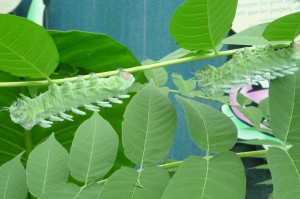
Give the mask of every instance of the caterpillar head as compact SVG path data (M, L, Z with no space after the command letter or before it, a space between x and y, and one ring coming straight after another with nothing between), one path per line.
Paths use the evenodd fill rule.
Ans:
M135 79L132 74L131 74L127 72L122 69L119 69L118 76L120 81L122 81L122 83L120 87L117 89L120 91L125 91L129 89L132 85L134 83Z
M23 125L29 122L27 122L28 118L28 115L23 114L29 112L28 109L29 109L28 105L25 100L18 98L16 102L15 102L8 108L10 113L10 118L11 116L12 121L23 126L26 129L30 129L33 127L29 125L25 126Z

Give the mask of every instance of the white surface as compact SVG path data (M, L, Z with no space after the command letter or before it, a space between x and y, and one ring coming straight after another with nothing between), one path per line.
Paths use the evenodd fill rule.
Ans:
M0 13L8 13L12 11L18 6L21 1L22 0L0 0Z
M262 23L269 22L282 16L292 13L300 11L300 0L238 0L238 6L236 16L234 20L232 28L235 32L239 32L250 27L257 25Z

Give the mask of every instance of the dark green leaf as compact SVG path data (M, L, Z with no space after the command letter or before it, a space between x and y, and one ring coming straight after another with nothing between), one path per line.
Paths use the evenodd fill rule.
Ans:
M146 168L140 171L137 171L133 169L127 168L123 168L112 175L108 180L103 187L100 197L102 199L130 199L134 198L139 199L160 199L170 179L167 171L163 169L156 167L149 167L151 168Z
M128 67L140 65L139 63L129 50L126 47L112 39L112 38L106 35L102 34L85 32L75 31L62 32L58 31L48 31L52 37L56 45L59 52L60 58L60 62L69 65L86 69L90 71L96 72L100 72L114 70L118 68L128 68Z
M263 115L260 109L256 107L252 106L246 107L237 106L236 108L250 121L253 126L260 126L262 119Z
M67 181L69 173L68 164L68 154L66 150L57 142L53 133L46 141L40 144L30 153L27 164L26 172L27 176L27 180L30 193L38 198L40 196L53 187L58 184L64 183Z
M97 113L94 113L92 117L80 125L75 134L73 142L70 151L69 167L71 171L71 175L76 179L83 182L86 184L91 181L101 179L112 167L116 157L118 149L118 138L116 133L110 124L105 120Z
M63 184L59 184L48 191L40 197L38 198L41 199L76 199L77 195L81 190L77 185L69 183L65 183Z
M293 41L300 33L300 22L299 20L300 16L300 12L296 12L282 17L272 22L266 27L264 32L263 35L267 40L276 41Z
M245 198L246 186L246 182L243 164L237 155L231 152L223 152L210 159L199 157L190 157L183 162L171 180L162 198L163 199L182 199L186 198L191 199L209 198L214 199L240 199Z
M264 40L263 33L265 29L265 27L270 23L263 23L265 24L260 24L249 28L231 36L226 38L222 41L223 44L240 45L259 45L278 44L282 44L285 42L279 41L269 41L265 39Z
M25 170L23 166L20 161L20 158L22 154L20 154L13 159L4 164L0 167L0 198L7 199L21 199L26 197L27 193L26 175Z
M190 134L192 139L199 147L208 152L220 152L229 150L233 147L237 140L237 130L234 124L226 115L219 111L202 103L176 96L177 101L180 103L184 110L186 115Z
M237 5L237 0L226 1L220 0L187 0L176 10L170 22L170 31L172 36L178 45L186 49L191 50L198 50L215 49L217 52L216 48L228 32L230 29L232 22L234 18Z
M124 116L124 120L122 126L123 132L122 136L123 140L124 153L134 164L149 165L155 164L164 158L164 157L169 151L172 144L176 125L176 113L169 99L158 90L152 81L148 85L135 95L127 107Z
M270 82L269 101L271 122L271 126L273 134L279 139L286 143L295 144L300 142L300 135L299 137L300 129L300 69L294 75L288 75L283 78L279 78Z
M27 20L27 19L11 15L0 14L0 25L1 29L0 36L0 70L5 71L16 76L22 77L39 78L46 78L54 71L58 64L58 53L54 43L52 39L49 35L45 30L45 29L31 21Z
M267 153L267 159L271 173L274 186L274 198L281 199L300 198L300 191L299 193L300 187L300 144L294 146L288 151L283 149L277 148L270 148ZM294 197L287 197L290 193Z

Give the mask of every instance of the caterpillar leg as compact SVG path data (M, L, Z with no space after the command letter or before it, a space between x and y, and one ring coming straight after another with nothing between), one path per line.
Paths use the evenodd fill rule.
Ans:
M50 116L49 120L50 119L52 121L63 121L63 119L57 116Z
M96 103L100 106L104 107L108 107L109 108L113 106L108 102L104 101L96 101Z
M52 126L51 125L54 123L52 121L42 120L41 120L39 124L40 126L44 128L48 128Z
M73 116L66 114L62 112L59 113L60 117L62 117L64 119L71 121L73 121L72 116L73 118Z
M117 97L122 99L127 98L131 97L129 96L131 95L117 95Z
M86 113L78 109L74 108L73 108L70 110L74 113L81 115L86 115Z
M100 108L91 104L85 104L84 106L87 110L99 112L100 110L98 109Z
M117 98L116 98L110 97L112 98L108 98L109 101L117 104L122 104L123 102Z

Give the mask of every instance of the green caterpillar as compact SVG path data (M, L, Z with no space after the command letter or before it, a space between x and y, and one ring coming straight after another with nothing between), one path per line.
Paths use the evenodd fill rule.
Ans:
M247 48L245 50L239 51L234 55L232 59L219 68L214 67L209 65L204 67L197 72L197 78L199 81L199 86L209 95L213 95L219 93L231 93L231 88L240 87L252 84L252 85L256 85L258 81L269 80L284 76L288 74L292 74L299 69L296 64L296 61L300 59L300 53L296 44L294 44L294 47L279 50L275 50L269 46L265 48L257 48L254 52Z
M87 113L77 108L83 106L85 109L93 111L100 111L98 106L107 107L113 106L109 102L120 104L122 103L121 98L128 98L127 92L136 79L130 74L120 69L117 76L112 76L108 78L98 78L93 74L89 80L80 79L73 83L67 81L60 86L53 84L49 86L49 90L32 99L21 94L22 98L18 98L11 106L7 108L9 110L12 121L20 125L28 130L32 129L34 125L40 125L41 127L48 128L53 124L53 121L59 121L68 120L72 121L72 116L63 112L70 111L77 114L84 115ZM97 106L93 105L92 103L99 105Z

